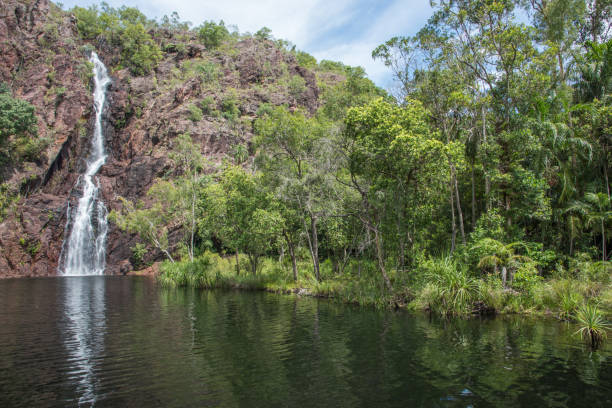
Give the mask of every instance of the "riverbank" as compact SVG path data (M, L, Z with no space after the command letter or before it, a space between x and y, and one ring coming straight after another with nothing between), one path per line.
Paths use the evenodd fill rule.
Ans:
M190 286L204 289L217 288L266 291L270 292L329 298L340 302L386 309L393 308L428 311L438 315L467 317L471 315L502 314L546 315L565 320L572 319L583 305L594 304L609 320L612 316L612 287L609 280L578 279L569 276L534 279L530 283L520 282L504 287L498 276L474 276L448 260L430 260L409 273L391 272L393 292L387 291L374 266L364 262L358 265L351 265L342 273L334 273L332 265L323 263L321 270L322 282L317 282L306 262L298 264L298 280L294 282L290 272L275 260L265 259L258 273L254 275L242 267L238 272L234 261L208 253L191 262L185 261L174 263L165 262L160 265L157 279L164 286Z

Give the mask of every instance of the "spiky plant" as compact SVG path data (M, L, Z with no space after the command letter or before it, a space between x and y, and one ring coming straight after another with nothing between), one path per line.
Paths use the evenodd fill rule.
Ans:
M476 280L469 276L467 272L456 263L449 258L432 261L428 275L428 281L434 285L430 287L430 295L438 295L433 297L438 299L439 304L437 305L441 314L447 315L468 315L472 310L473 302L478 292L478 286ZM434 286L437 290L433 290Z
M575 316L575 320L581 325L580 329L575 333L578 334L594 349L601 345L607 337L606 331L611 328L610 324L605 320L603 314L595 305L590 304L586 304L579 308Z
M576 310L576 309L581 302L582 298L579 293L571 292L567 291L567 292L561 294L560 303L560 307L559 318L565 320L570 319L572 315Z

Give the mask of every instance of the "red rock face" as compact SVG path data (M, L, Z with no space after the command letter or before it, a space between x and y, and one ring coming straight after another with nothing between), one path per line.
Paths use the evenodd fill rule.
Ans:
M109 211L120 207L119 196L134 200L146 199L146 193L157 177L172 171L166 158L175 136L188 132L201 146L202 152L215 162L221 160L235 143L249 143L252 136L252 123L259 105L264 102L315 111L319 103L319 93L313 73L299 66L292 55L281 51L269 41L244 40L238 43L234 52L226 54L205 50L191 33L181 33L188 46L181 51L167 53L154 72L142 77L134 77L126 70L112 70L119 57L116 49L101 41L94 44L114 80L108 89L104 129L109 158L98 174L102 197ZM63 241L68 202L74 205L80 193L72 190L83 168L83 158L89 145L93 123L91 87L86 55L81 49L84 44L78 37L75 19L45 0L22 2L15 0L0 0L0 80L9 84L15 96L28 101L36 107L39 135L51 141L45 155L38 163L26 163L18 168L13 168L4 175L4 182L23 196L0 224L0 277L55 275ZM131 270L131 249L139 239L110 225L107 252L107 274L117 274ZM212 97L218 109L230 91L239 101L240 119L231 123L219 115L209 115L196 122L189 119L189 108L206 97ZM276 82L291 75L301 76L307 85L300 97L292 96ZM220 75L214 83L207 83L202 75L196 75L188 66L193 63L213 64ZM152 34L161 45L173 42L173 33L160 29ZM183 233L176 227L170 234L171 242L177 242ZM161 259L161 255L152 249L145 260L151 262Z

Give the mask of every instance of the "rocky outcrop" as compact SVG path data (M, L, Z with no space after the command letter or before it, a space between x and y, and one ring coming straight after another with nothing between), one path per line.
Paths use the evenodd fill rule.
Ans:
M252 124L261 103L284 104L314 112L319 105L319 91L314 73L298 65L293 55L278 48L273 42L250 39L239 41L231 52L205 50L190 32L177 33L164 29L151 32L166 52L155 71L144 77L133 77L128 70L112 70L104 128L109 158L98 174L102 197L109 210L120 208L119 196L134 200L146 200L146 193L157 177L172 171L165 158L175 136L188 132L212 161L220 161L236 143L248 144L252 136ZM87 62L87 48L77 35L75 19L46 0L29 1L0 0L0 81L8 83L15 96L31 102L37 109L39 135L48 139L50 143L45 155L36 163L26 163L18 168L11 168L2 176L7 186L22 196L0 225L0 277L55 275L62 246L68 205L74 205L79 194L73 188L83 168L83 158L88 147L93 123L90 66ZM112 274L129 273L133 268L130 263L131 249L139 240L111 225L108 237L107 272ZM108 67L115 65L119 57L115 48L101 41L93 44ZM286 84L294 76L302 77L305 88L299 95L289 93ZM205 99L213 103L200 121L190 116L193 106L200 107ZM221 112L229 98L237 105L240 114L230 118ZM161 255L152 250L145 261L155 261ZM176 229L170 236L176 240L182 232ZM181 46L172 46L180 36Z

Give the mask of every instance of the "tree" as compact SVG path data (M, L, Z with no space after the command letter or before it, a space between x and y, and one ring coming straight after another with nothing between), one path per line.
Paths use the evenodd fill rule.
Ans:
M181 175L172 182L164 183L158 183L155 188L160 189L160 196L166 195L173 206L172 212L178 215L178 216L189 232L188 254L193 262L194 254L194 242L197 229L197 220L199 216L197 204L198 200L199 192L204 182L202 175L206 163L201 153L199 146L194 144L188 134L180 134L173 142L173 148L168 157L180 174Z
M110 219L117 224L120 229L137 234L146 242L154 246L164 253L169 260L173 262L168 241L168 228L181 229L185 232L185 240L189 257L192 262L195 256L195 238L198 226L197 221L201 216L200 209L198 205L200 190L204 187L206 180L202 175L206 163L199 150L198 146L194 144L188 134L180 134L173 142L173 148L169 154L169 158L176 172L174 177L167 179L158 179L146 194L152 202L147 209L143 202L135 205L131 202L122 198L123 208L119 211L112 211Z
M320 280L319 241L318 225L320 220L334 211L334 182L331 169L334 165L331 159L328 136L330 130L327 125L314 119L308 118L301 112L290 113L285 107L277 107L256 122L255 126L256 134L255 145L259 150L258 160L263 170L264 179L270 187L275 197L283 202L290 213L299 215L307 240L313 264L313 271L317 280ZM286 237L290 250L290 254L294 252L295 238Z
M35 113L35 107L28 102L17 98L12 97L7 86L0 82L0 170L5 163L4 158L17 163L23 160L35 162L40 161L40 154L47 146L49 140L38 137L37 120Z
M8 91L8 89L4 89L0 94L0 146L4 146L11 137L19 137L36 136L37 132L37 119L35 115L35 107L24 100L13 98Z
M129 233L136 234L146 243L153 246L163 253L170 262L174 263L175 261L171 254L168 239L168 213L158 201L148 208L145 208L143 203L134 204L134 203L121 197L118 197L122 203L122 207L119 211L113 210L109 215L109 220L117 225L118 228Z
M602 261L606 261L607 257L606 246L606 235L607 223L612 217L611 201L608 195L603 193L594 193L590 192L585 194L583 202L575 201L568 209L568 211L579 214L586 219L585 224L595 229L599 228L601 234L602 248Z
M226 165L219 177L218 182L209 184L203 191L200 202L203 215L200 222L201 229L210 231L221 239L225 246L236 252L237 271L239 274L238 256L240 250L248 256L252 274L256 274L261 256L276 248L278 240L282 233L284 221L279 211L271 206L271 200L260 188L260 182L257 177L250 174L240 167L232 165Z
M212 21L205 21L202 25L197 28L197 35L200 41L208 48L213 49L219 47L224 40L229 37L229 33L222 19L218 24L211 20Z
M145 30L144 26L140 23L128 24L120 36L120 40L122 47L122 58L130 68L131 72L135 75L143 75L148 73L158 64L161 59L161 52L159 47Z
M347 182L360 196L360 207L355 209L355 215L374 236L375 250L379 268L387 289L391 292L392 286L385 267L383 232L383 220L390 211L391 204L408 210L428 193L429 189L421 189L421 183L428 179L432 181L432 187L447 170L444 160L444 146L430 130L427 124L427 113L419 102L408 100L405 107L399 107L379 99L361 108L352 108L348 111L346 119L345 142L349 173ZM400 225L407 224L410 220L400 219ZM399 214L409 214L407 211Z

